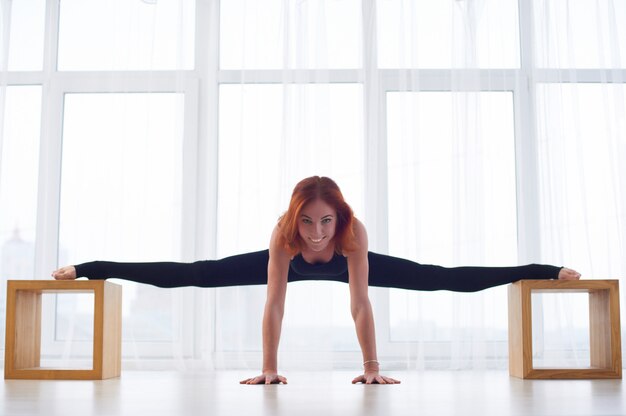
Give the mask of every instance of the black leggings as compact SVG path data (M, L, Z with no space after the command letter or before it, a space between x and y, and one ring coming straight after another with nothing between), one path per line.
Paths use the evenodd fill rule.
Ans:
M98 261L76 265L77 276L95 279L118 278L168 288L187 286L208 287L218 287L248 285L261 285L267 283L268 249L229 257L218 260L207 260L190 263L163 262L141 263L122 263ZM557 279L560 267L534 264L512 267L464 267L448 268L432 265L423 265L405 259L369 252L369 285L373 286L427 291L446 290L461 292L472 292L525 279ZM336 258L327 265L308 265L298 268L290 267L288 281L317 280L329 280L348 283L348 275L344 258Z

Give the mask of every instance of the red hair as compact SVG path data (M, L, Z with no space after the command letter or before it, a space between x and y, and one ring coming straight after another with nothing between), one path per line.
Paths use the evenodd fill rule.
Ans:
M337 184L331 179L327 177L313 176L300 181L294 188L288 210L279 218L280 238L279 243L293 256L301 252L304 244L298 232L298 222L303 208L309 203L317 199L321 200L335 209L337 213L337 219L334 240L336 253L341 254L357 249L353 227L355 221L352 209L346 202Z

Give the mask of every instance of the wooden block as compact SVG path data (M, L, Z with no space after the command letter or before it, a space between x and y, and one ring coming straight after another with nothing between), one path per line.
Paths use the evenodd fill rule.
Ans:
M510 285L508 290L509 324L509 367L510 375L523 378L532 370L531 364L532 360L532 339L526 336L527 332L532 331L532 321L531 308L529 302L529 296L523 294L522 291L529 290L521 285Z
M17 291L15 299L15 308L12 312L15 320L15 341L14 345L15 351L20 351L15 356L15 365L22 368L37 367L40 365L40 360L39 353L41 342L41 293L31 292Z
M121 374L121 345L122 311L121 307L122 303L122 295L121 286L117 285L107 285L104 287L103 324L103 341L101 350L102 356L102 379L117 377Z
M5 350L5 379L102 379L118 377L121 373L121 286L102 280L55 281L31 280L8 280L7 285L7 300ZM41 296L45 293L63 293L94 293L94 321L93 364L90 370L52 369L40 367L41 341Z
M590 363L592 367L603 368L610 367L612 361L611 352L611 337L609 298L609 292L604 290L598 290L589 292L589 307L590 329Z
M571 281L549 280L522 280L510 285L508 290L509 304L509 367L510 375L522 378L547 379L621 378L621 338L619 312L619 282L615 280L585 280ZM532 309L531 294L538 292L562 293L583 292L589 293L590 359L591 368L570 369L550 368L535 369L533 365L532 342Z

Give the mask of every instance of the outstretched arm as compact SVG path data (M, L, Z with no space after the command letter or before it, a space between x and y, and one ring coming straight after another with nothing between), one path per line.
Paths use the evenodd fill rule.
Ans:
M277 354L281 331L288 276L288 271L290 258L283 248L278 245L278 225L274 230L270 244L268 267L267 296L263 320L263 367L261 375L240 381L241 384L277 384L282 383L287 384L287 379L278 374L278 365Z
M368 247L366 230L362 223L357 220L355 224L355 235L359 249L348 255L348 263L349 283L351 302L351 310L355 325L358 339L362 352L364 373L353 380L352 384L361 382L367 384L377 383L382 384L395 384L400 382L392 378L380 375L376 349L375 328L372 310L368 295Z

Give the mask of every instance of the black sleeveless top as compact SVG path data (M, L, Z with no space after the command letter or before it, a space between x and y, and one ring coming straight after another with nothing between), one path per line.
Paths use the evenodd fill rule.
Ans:
M337 277L345 275L347 278L347 261L346 257L335 253L329 262L323 263L312 264L305 261L301 254L296 255L291 261L290 264L289 280L303 280L307 278L313 278L316 280L336 280Z

